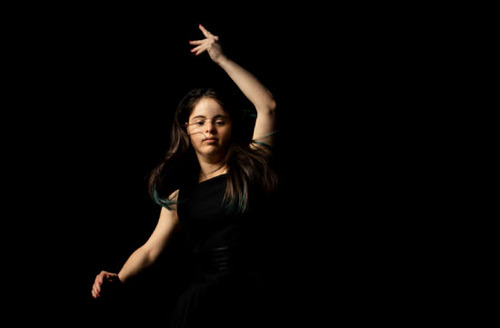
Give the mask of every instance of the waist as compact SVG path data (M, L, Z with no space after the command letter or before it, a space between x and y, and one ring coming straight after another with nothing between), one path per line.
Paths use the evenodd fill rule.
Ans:
M228 243L228 244L207 248L199 248L194 251L194 261L198 272L209 274L221 274L230 273L235 271L242 267L246 260L245 252L243 250L240 244L236 243Z

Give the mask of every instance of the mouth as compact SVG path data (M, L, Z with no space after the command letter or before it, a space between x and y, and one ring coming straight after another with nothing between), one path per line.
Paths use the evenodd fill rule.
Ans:
M201 141L203 142L211 143L215 143L219 140L216 138L206 138Z

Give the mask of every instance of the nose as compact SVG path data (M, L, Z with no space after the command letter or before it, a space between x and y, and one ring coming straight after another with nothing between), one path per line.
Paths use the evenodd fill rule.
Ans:
M208 123L207 121L206 127L206 131L205 131L206 133L215 134L216 132L215 125L214 123L209 121Z

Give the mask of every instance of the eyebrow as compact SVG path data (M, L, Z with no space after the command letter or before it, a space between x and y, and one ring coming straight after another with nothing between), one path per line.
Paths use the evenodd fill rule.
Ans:
M211 119L223 118L227 119L228 117L224 115L220 114L215 116ZM192 120L200 118L203 119L207 119L207 117L202 115L198 115L194 117L193 116Z

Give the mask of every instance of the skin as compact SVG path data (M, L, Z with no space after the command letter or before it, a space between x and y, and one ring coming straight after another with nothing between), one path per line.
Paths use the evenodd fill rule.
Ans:
M275 118L276 104L272 95L267 88L260 83L257 78L224 54L219 42L219 37L212 34L201 25L198 26L205 38L200 40L188 41L195 47L190 51L196 56L206 52L215 64L222 68L256 108L257 114L253 136L253 140L257 140L273 146L273 136L268 134L275 130ZM199 182L226 172L227 168L222 161L230 139L232 126L230 120L220 125L220 115L227 115L217 102L209 98L203 98L198 102L190 116L186 127L201 168ZM145 269L154 264L167 245L172 234L179 223L176 209L169 210L162 207L157 225L146 243L133 252L123 266L119 273L113 273L102 270L95 278L91 293L94 298L100 298L107 285L125 283ZM196 126L200 123L196 119L203 120L203 126ZM176 199L178 191L169 196Z
M190 136L191 143L196 153L201 169L199 178L200 182L211 178L217 175L227 172L227 166L222 163L226 150L231 138L232 124L229 116L219 104L218 102L210 98L202 98L193 109L186 126L187 131Z

